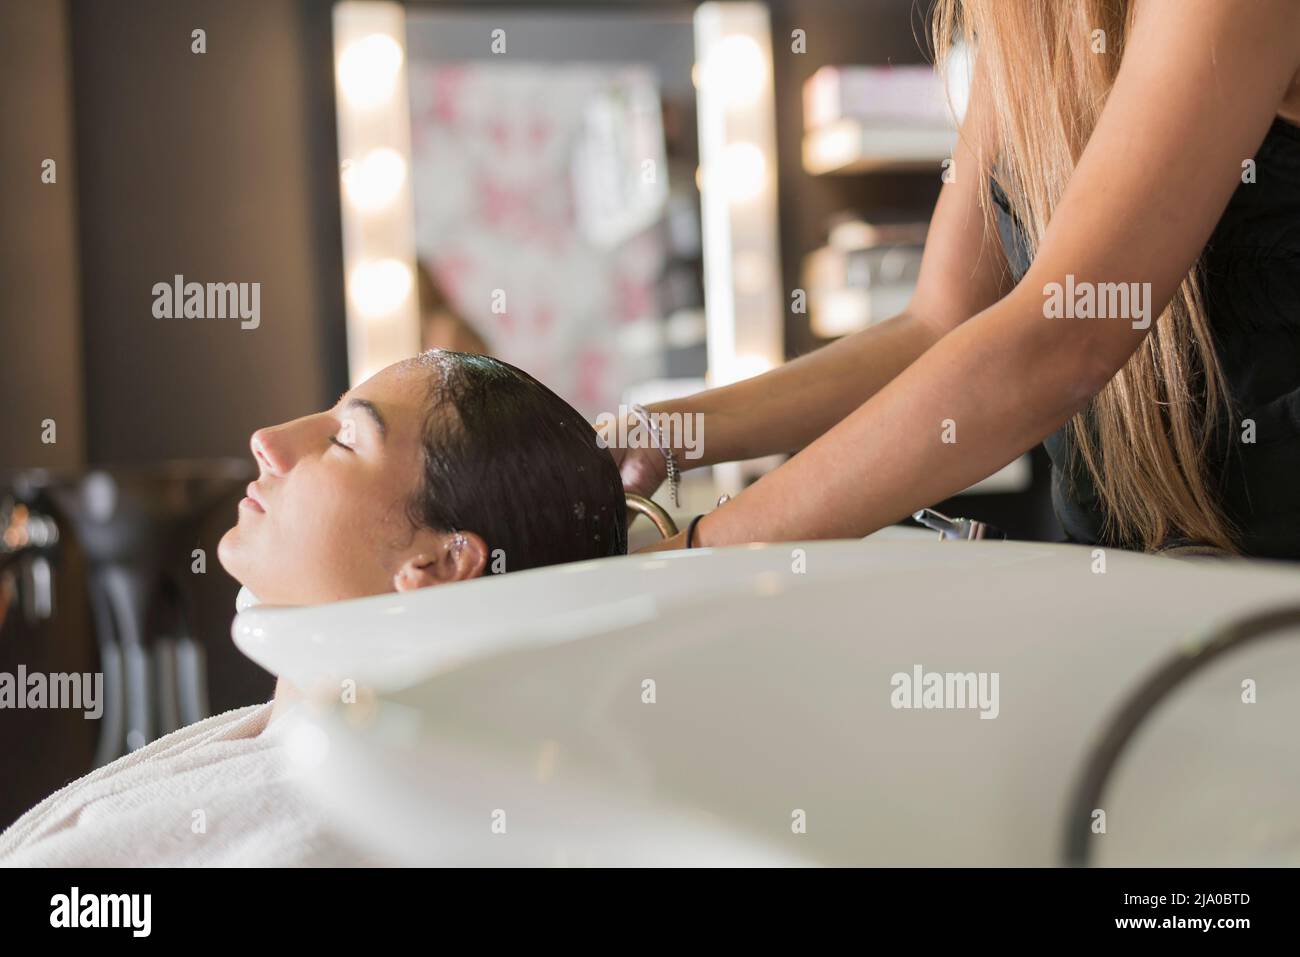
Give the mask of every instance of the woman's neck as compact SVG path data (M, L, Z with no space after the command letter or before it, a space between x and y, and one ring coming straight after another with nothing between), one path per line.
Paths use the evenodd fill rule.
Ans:
M290 709L300 698L299 691L284 678L280 676L277 680L270 717L268 720L268 724L282 714Z

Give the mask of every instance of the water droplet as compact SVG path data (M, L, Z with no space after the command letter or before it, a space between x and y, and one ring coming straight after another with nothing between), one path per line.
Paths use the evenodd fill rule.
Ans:
M585 503L579 502L574 502L573 509L575 517L580 520L584 518L586 513L585 508Z

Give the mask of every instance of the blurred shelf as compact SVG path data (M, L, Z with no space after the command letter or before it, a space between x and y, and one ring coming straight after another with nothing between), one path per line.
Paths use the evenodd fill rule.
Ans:
M884 126L868 125L851 117L805 132L803 143L803 164L805 171L813 175L844 174L867 172L926 171L940 173L943 161L951 157L956 144L957 132L951 128L928 126Z
M898 315L905 311L912 299L915 289L915 282L882 285L868 288L847 288L809 291L809 323L811 332L819 338L832 339L853 334L876 323Z

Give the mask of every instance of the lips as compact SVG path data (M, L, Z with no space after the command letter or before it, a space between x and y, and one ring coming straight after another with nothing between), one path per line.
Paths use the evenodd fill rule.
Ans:
M239 503L242 505L263 513L267 511L263 498L255 482L250 482L246 489L246 497Z

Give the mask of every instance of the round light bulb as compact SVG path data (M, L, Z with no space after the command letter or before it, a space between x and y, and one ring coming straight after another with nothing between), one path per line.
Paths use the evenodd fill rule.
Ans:
M405 181L407 169L405 159L395 150L385 147L370 151L359 161L347 165L342 172L342 180L346 196L353 206L362 211L369 212L383 208L393 201L400 192Z
M412 288L412 276L410 267L405 263L395 259L384 259L360 264L354 269L350 277L349 292L359 314L367 318L379 317L395 311L405 300Z
M732 35L720 41L709 54L705 67L703 80L709 92L718 94L727 107L741 107L750 105L756 100L762 89L767 70L764 56L756 41L746 35Z
M403 51L397 41L387 34L375 33L357 40L345 47L339 58L337 72L339 84L346 99L353 105L364 108L375 107L393 94L403 61Z

